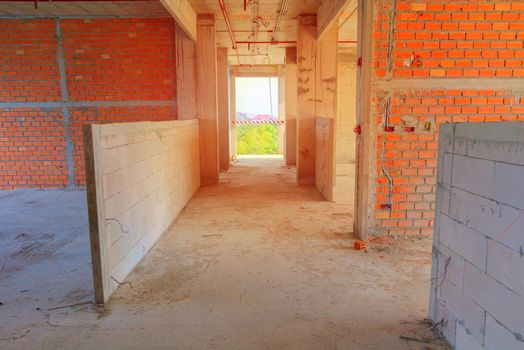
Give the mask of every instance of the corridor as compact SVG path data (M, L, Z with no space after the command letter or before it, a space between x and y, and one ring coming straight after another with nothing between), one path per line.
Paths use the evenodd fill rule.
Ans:
M431 255L429 238L394 240L372 243L367 252L353 250L351 232L352 218L346 207L323 201L314 187L299 187L294 184L294 168L283 166L279 159L242 159L233 166L217 187L202 187L176 221L126 280L121 285L105 307L88 304L51 310L51 306L61 306L59 299L36 311L46 301L31 301L17 316L19 328L5 328L0 345L4 349L26 349L29 344L41 344L43 349L71 348L80 349L311 349L420 349L422 343L430 349L442 349L426 324ZM63 287L58 290L41 282L29 291L38 300L38 295L67 294ZM56 286L74 285L74 279L86 280L70 274L59 274L69 284L53 281ZM77 290L78 300L70 293L65 305L90 300ZM59 252L47 258L74 264L69 255L65 261ZM84 239L85 251L74 259L85 260L89 249ZM433 344L400 338L400 336L427 341ZM83 197L75 196L71 201L83 201ZM23 325L24 318L31 318L30 324ZM88 282L82 285L90 292ZM3 300L6 305L15 301Z

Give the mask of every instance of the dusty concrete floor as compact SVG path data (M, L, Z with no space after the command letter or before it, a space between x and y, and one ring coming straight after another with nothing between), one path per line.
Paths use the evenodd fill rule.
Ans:
M280 165L278 160L243 160L226 174L220 186L201 189L173 225L115 294L107 306L83 305L53 310L49 308L92 300L84 193L77 191L15 191L0 193L0 264L7 263L0 275L0 349L358 349L441 349L446 347L432 332L424 320L427 314L431 256L429 239L406 239L372 243L366 253L352 250L351 215L344 206L323 202L316 189L293 186L294 170ZM419 340L401 339L402 335Z

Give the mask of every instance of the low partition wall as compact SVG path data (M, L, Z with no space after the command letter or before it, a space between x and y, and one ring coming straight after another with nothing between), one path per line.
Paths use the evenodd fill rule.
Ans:
M151 248L175 219L200 186L199 137L199 129L198 120L183 120L185 121L147 122L96 125L87 125L84 130L89 219L95 296L96 303L105 303L113 292Z
M432 320L456 350L475 349L524 349L524 131L524 122L499 122L495 123L470 123L441 125L439 133L437 188L430 316Z

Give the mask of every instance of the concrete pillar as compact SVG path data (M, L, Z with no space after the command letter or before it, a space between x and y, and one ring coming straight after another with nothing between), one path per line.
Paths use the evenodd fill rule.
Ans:
M218 113L219 135L219 149L220 171L228 171L230 164L230 133L229 110L229 78L228 55L228 48L217 48L217 72L218 94Z
M285 69L283 66L279 66L278 69L278 118L279 122L285 122L285 88L286 84L285 77ZM284 154L285 150L285 124L278 124L278 154Z
M177 25L176 28L176 69L177 91L177 115L179 120L197 119L196 92L195 52L195 42L189 38L185 32Z
M355 181L356 169L355 165L356 153L356 134L352 131L356 124L356 48L354 49L346 49L338 54L337 91L337 114L335 136L335 179L333 193L333 202L339 203L348 204L351 212L354 212L355 190Z
M297 157L297 149L296 145L297 139L297 52L296 48L292 47L290 48L286 48L285 75L285 161L286 165L295 165Z
M200 122L200 149L201 181L202 185L217 185L219 181L218 126L217 83L217 54L216 43L215 20L214 15L198 15L197 20L196 63L197 99L197 111Z
M231 127L230 136L231 134L230 143L230 155L231 159L236 159L236 101L236 91L235 76L230 74L230 85L229 89L230 93L230 113Z
M324 31L322 38L317 43L315 78L315 114L317 118L330 119L317 125L323 126L326 130L317 130L317 134L315 185L328 201L333 201L333 188L335 184L335 130L337 127L336 119L337 113L337 62L338 40L338 25L332 25ZM322 136L322 141L318 139Z
M317 32L316 23L316 15L300 15L298 19L297 63L298 73L298 93L297 102L298 106L297 125L298 134L297 137L297 146L298 150L297 161L297 181L299 185L315 185L315 130L316 126L315 115L315 80L316 76L315 72L316 62L316 36Z
M371 90L372 76L373 50L372 46L373 42L372 34L373 22L373 4L371 1L359 0L358 5L358 15L359 17L357 57L362 58L362 65L357 68L357 123L362 127L362 135L357 138L356 179L355 210L354 233L361 239L367 239L371 227L369 217L369 192L370 184L373 183L373 176L371 163L375 161L375 156L370 150L374 150L372 141L373 133L370 117L371 107Z

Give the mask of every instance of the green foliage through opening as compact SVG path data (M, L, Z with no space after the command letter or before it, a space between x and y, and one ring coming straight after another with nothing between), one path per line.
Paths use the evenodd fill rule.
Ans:
M236 129L237 131L237 154L242 155L255 154L253 155L274 154L278 154L278 126L275 124L264 124L260 125L238 125Z

